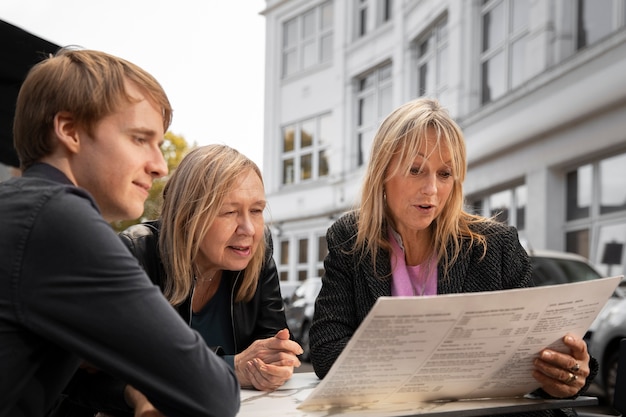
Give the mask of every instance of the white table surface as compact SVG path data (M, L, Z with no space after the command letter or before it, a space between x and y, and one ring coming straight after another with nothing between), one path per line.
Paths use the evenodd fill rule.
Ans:
M319 417L343 415L352 416L385 417L429 416L450 417L469 417L548 409L593 405L597 405L597 399L593 397L580 397L575 400L554 400L515 398L470 400L449 402L437 402L417 404L380 404L373 407L355 406L343 408L332 407L316 410L305 410L296 408L306 398L320 381L313 372L307 373L295 373L290 381L274 392L264 392L246 389L241 390L241 407L237 417L267 417L272 416Z

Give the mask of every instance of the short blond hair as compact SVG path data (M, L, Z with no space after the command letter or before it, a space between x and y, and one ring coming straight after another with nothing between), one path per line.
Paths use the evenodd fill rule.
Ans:
M54 55L36 64L29 72L18 95L14 120L14 143L20 162L20 167L24 169L53 152L55 144L52 136L55 116L62 111L70 112L78 126L84 128L90 133L97 122L118 110L121 106L134 100L126 90L125 81L133 83L161 112L163 119L163 127L166 132L172 120L172 109L167 96L160 84L148 72L128 61L100 51L63 48Z

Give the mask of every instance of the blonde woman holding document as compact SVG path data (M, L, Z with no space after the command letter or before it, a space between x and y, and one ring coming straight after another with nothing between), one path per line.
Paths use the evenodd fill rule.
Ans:
M466 174L466 151L462 131L436 100L422 98L407 103L393 111L382 124L373 141L370 159L365 175L360 208L342 216L327 231L328 254L324 264L323 285L316 302L310 337L312 363L317 376L323 378L378 298L382 296L417 296L499 290L532 286L530 261L519 241L516 228L464 211L462 183ZM564 344L570 348L570 354L565 354L546 349L536 361L533 376L542 385L538 395L560 398L572 397L584 393L597 372L597 362L588 355L585 342L579 338L564 334ZM570 410L537 411L542 417Z

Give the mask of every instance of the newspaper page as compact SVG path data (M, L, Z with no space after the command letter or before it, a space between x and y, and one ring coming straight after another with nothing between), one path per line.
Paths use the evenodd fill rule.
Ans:
M582 337L623 277L617 276L576 283L489 292L442 295L423 297L381 297L361 324L327 375L298 407L305 408L345 407L395 403L411 403L488 398L522 397L538 388L539 384L532 376L533 360L544 347L566 352L562 337L569 332Z

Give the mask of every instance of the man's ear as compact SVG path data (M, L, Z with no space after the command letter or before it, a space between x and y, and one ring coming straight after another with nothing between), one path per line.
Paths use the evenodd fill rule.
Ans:
M80 139L78 129L73 116L70 112L63 111L56 114L54 118L54 132L60 143L71 153L77 153L80 148Z

